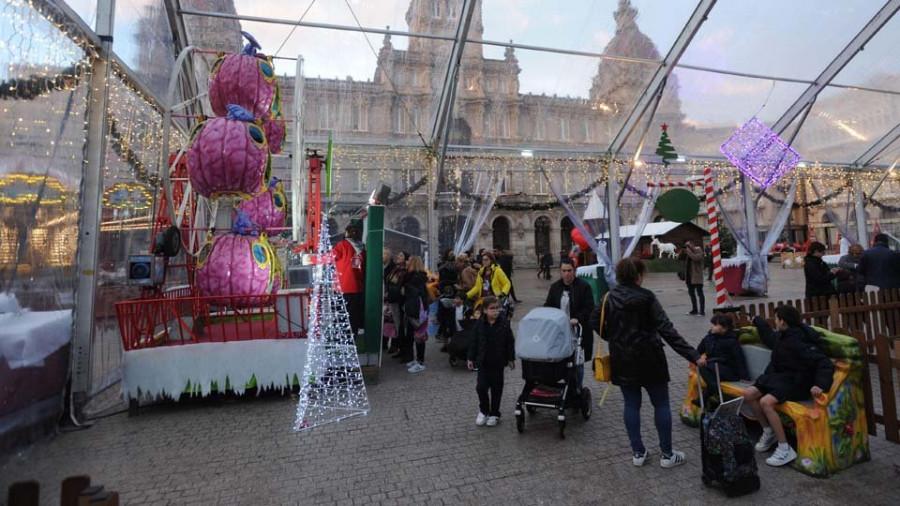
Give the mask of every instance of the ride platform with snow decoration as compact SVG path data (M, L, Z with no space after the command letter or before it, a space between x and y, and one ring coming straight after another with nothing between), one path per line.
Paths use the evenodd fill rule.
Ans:
M185 117L194 127L187 143L172 152L157 202L150 254L132 256L130 268L132 281L143 284L141 298L115 303L123 349L122 394L134 409L140 399L167 397L177 400L183 395L206 395L215 390L242 393L248 388L283 389L297 386L304 367L311 289L292 285L288 290L284 266L290 244L278 237L284 231L287 205L281 183L270 176L272 152L280 152L284 133L281 107L272 59L257 52L259 45L246 33L249 43L242 53L220 56L210 77L209 94L216 117ZM197 98L172 107L167 113L168 117L176 108L199 104ZM180 77L180 62L170 76L174 83ZM163 137L168 139L170 122L165 121ZM294 210L293 220L305 219ZM309 195L310 201L320 199L319 195Z

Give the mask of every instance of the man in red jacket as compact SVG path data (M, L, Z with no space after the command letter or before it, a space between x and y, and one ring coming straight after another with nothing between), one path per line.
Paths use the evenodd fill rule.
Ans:
M354 336L356 336L359 328L363 325L364 311L365 249L361 240L362 230L362 220L355 219L350 221L345 230L345 239L339 242L333 249L335 264L340 285L347 306L351 328Z

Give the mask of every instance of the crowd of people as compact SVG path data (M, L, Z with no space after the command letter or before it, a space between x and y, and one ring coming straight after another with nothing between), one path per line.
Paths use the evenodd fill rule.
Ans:
M611 382L621 389L624 400L623 418L635 467L644 465L651 453L642 441L640 412L643 392L647 393L654 410L653 418L659 441L659 464L666 469L685 463L685 453L673 448L668 365L663 344L667 344L679 355L696 366L707 387L699 394L709 401L714 396L717 378L710 364L717 362L721 381L750 380L730 316L714 314L708 334L695 349L676 330L653 291L642 287L647 270L641 259L625 258L615 268L617 284L596 308L591 285L575 276L577 259L561 254L558 280L551 284L543 305L563 310L581 339L575 375L578 393L582 390L585 360L594 356L594 333L609 343ZM428 272L421 257L403 252L383 252L385 320L384 343L387 353L404 363L411 374L425 371L425 343L431 338L443 342L445 352L449 341L466 327L471 332L466 357L467 368L477 371L476 390L479 399L475 425L493 427L500 423L505 368L515 370L515 341L509 315L514 295L512 283L512 257L502 252L480 250L477 255L446 253L435 276ZM764 429L755 449L760 452L776 449L766 461L771 466L783 466L796 458L775 408L781 402L806 399L829 390L834 367L821 348L817 332L802 324L798 310L782 305L776 309L774 329L759 317L753 322L772 355L768 369L745 390L744 399ZM847 271L854 291L871 284L884 289L900 286L900 254L887 248L886 237L879 235L868 252L855 245L833 270L823 263L824 245L811 243L806 262L807 296L835 294L835 280L845 279ZM361 324L361 306L363 251L358 247L359 227L353 223L347 227L345 239L334 248L339 275L351 315L351 325ZM684 265L682 276L692 300L692 315L705 315L703 290L705 254L699 246L687 242L682 254ZM550 268L547 256L541 256L538 277L548 277Z
M508 306L518 301L510 279L512 272L512 256L502 251L490 251L481 249L475 257L471 252L455 255L449 251L442 257L436 276L426 270L421 257L402 251L393 255L388 249L383 252L383 264L385 315L384 346L388 354L404 363L411 374L425 371L425 343L430 338L442 343L441 352L448 352L447 344L454 334L460 331L466 320L473 320L485 313L484 302L489 297L497 298L499 304Z
M819 242L811 242L805 258L804 271L806 285L805 294L807 298L832 296L836 294L849 294L870 289L887 289L900 288L900 252L890 249L888 236L884 234L876 234L872 246L867 251L859 244L851 245L847 254L840 257L836 267L829 267L823 259L826 251L826 246Z

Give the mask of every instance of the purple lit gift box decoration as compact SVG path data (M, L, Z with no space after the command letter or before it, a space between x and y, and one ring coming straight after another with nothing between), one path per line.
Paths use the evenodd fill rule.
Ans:
M721 146L720 150L740 171L764 189L778 180L799 163L800 155L785 142L773 131L754 117L747 122L732 134L730 138Z

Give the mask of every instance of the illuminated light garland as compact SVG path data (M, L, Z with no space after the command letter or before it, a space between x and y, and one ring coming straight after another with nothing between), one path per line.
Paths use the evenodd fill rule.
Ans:
M34 204L38 198L39 187L46 181L43 197L38 205L45 206L52 206L64 204L71 199L68 191L56 177L31 174L12 173L0 176L0 204L18 205L27 204Z
M900 213L900 206L894 206L886 204L872 196L865 196L866 201L874 206L879 209L895 213Z
M104 190L102 199L105 206L115 209L122 210L128 209L136 211L149 209L152 202L152 195L145 185L138 183L117 182L111 187Z
M48 76L33 75L27 78L13 78L0 82L0 100L32 100L46 95L55 91L67 91L78 87L83 79L90 74L90 66L84 61L80 61L55 74Z

